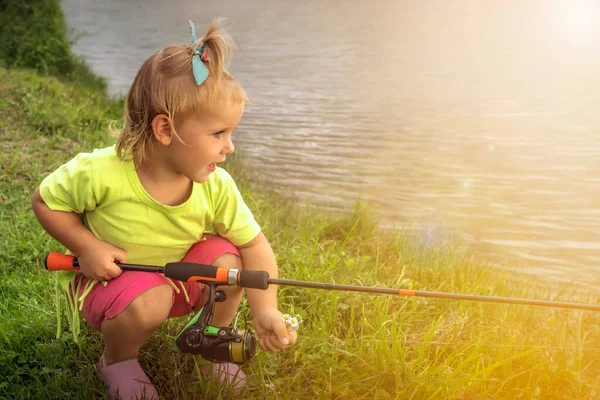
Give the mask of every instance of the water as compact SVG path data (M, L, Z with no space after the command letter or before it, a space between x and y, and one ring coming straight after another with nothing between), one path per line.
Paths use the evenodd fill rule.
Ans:
M199 35L204 32L213 16L226 15L237 47L231 70L252 98L236 134L236 145L261 175L282 193L311 198L311 202L330 208L347 208L359 197L371 203L385 222L432 233L458 231L474 244L474 248L502 266L528 268L532 273L551 280L596 284L600 281L600 129L599 30L600 8L592 2L526 1L486 2L461 0L424 2L383 0L307 1L278 0L264 1L229 0L220 2L136 0L120 1L62 0L68 24L82 35L75 47L98 73L109 78L111 93L125 93L139 66L151 53L171 43L190 41L186 19L195 20Z

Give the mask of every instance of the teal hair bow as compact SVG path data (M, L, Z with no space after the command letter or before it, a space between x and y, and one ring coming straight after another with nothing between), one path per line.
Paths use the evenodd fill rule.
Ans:
M208 76L209 72L203 61L207 60L206 59L206 55L204 45L195 48L192 58L192 67L195 80L197 85L201 85L205 81ZM195 45L196 41L196 36L194 23L190 20L188 20L190 27L192 38L192 44Z

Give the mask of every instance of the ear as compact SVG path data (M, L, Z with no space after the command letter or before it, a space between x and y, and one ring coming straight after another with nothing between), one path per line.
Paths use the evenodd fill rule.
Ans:
M151 124L154 138L163 145L168 146L171 144L173 137L171 126L171 119L167 115L163 114L159 114L154 117Z

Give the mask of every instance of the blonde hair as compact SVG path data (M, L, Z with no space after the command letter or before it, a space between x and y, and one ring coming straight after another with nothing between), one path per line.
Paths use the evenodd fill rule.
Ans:
M110 128L117 138L116 149L118 157L124 160L132 160L137 167L145 160L152 145L152 121L156 115L165 114L174 122L191 111L200 112L215 101L225 101L231 103L247 102L248 98L243 88L227 70L234 44L229 34L220 27L225 18L214 18L205 36L190 45L171 45L153 54L140 68L128 92L124 108L124 124L122 130L117 130L113 121ZM209 72L207 79L200 85L196 84L192 69L192 57L196 48L203 45L208 59L204 62Z

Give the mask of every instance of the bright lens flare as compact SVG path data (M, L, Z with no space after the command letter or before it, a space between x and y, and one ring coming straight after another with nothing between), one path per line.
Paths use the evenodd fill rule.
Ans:
M559 38L572 45L577 46L586 46L598 41L600 31L598 28L600 21L600 6L595 2L572 1L574 2L563 1L556 5L554 20Z

